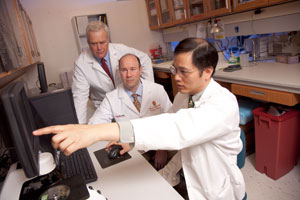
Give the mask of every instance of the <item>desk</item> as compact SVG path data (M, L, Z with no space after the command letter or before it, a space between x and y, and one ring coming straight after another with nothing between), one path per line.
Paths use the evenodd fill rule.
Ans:
M105 147L106 142L99 142L87 148L90 154L98 176L98 180L86 185L91 186L96 190L100 190L104 196L111 200L121 200L125 199L136 200L147 200L162 199L183 200L183 199L164 178L160 176L156 170L135 150L129 152L132 158L130 159L110 167L102 169L93 152ZM18 200L22 185L27 180L22 170L14 170L17 166L13 164L10 170L12 173L6 179L0 195L0 200Z

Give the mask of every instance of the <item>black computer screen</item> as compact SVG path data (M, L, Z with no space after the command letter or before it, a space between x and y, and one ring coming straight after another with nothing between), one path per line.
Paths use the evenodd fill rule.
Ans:
M15 82L10 84L3 88L1 95L1 98L8 124L9 128L9 133L4 133L13 140L14 149L21 164L24 170L26 177L31 178L39 175L39 161L38 157L39 149L39 138L32 135L32 131L36 129L36 128L30 105L26 94L23 82Z
M30 105L32 106L32 111L34 115L35 125L36 123L37 128L40 128L53 125L76 124L79 123L78 122L71 89L62 89L60 90L54 91L41 94L29 98ZM41 151L46 152L51 152L56 160L57 159L56 150L52 148L51 142L52 134L40 136L40 147Z
M14 150L17 155L17 160L19 160L25 172L25 175L29 178L39 176L39 151L44 152L51 152L56 160L57 161L56 151L51 144L51 139L52 135L36 136L32 136L32 131L36 129L52 125L65 124L74 124L78 122L72 95L71 89L60 90L41 94L29 98L26 94L24 86L24 82L14 82L4 87L1 93L1 98L3 107L5 121L0 124L6 126L5 131L1 130L2 138L10 138L11 143L9 148ZM3 118L2 113L0 118ZM3 123L8 122L10 123L3 124Z

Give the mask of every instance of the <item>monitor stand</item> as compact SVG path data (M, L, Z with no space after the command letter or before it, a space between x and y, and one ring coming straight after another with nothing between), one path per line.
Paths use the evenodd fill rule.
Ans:
M40 176L43 175L47 174L51 172L56 168L56 164L55 162L52 154L48 152L44 152L39 154L39 162Z

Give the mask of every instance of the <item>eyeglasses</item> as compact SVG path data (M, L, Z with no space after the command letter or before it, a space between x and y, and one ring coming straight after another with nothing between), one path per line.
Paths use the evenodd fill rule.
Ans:
M187 75L196 71L198 71L198 69L191 71L190 71L183 69L178 69L172 65L171 65L169 69L170 69L170 72L174 75L176 75L178 72L178 75L186 77Z

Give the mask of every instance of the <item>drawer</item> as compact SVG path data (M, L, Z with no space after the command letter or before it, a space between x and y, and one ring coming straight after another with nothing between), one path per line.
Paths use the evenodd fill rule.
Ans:
M232 93L243 96L250 97L256 99L280 104L289 106L293 106L300 102L300 95L292 93L275 90L261 88L257 87L242 85L236 84L232 84L231 87Z

